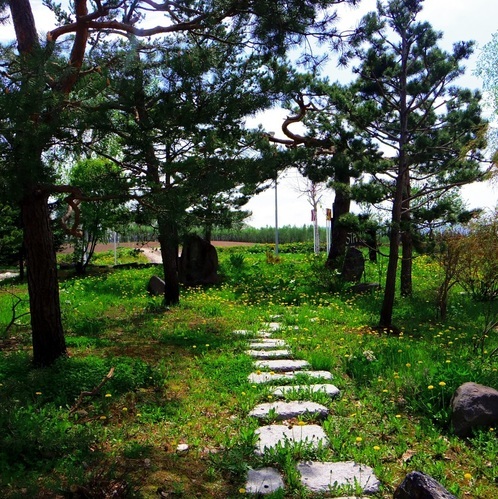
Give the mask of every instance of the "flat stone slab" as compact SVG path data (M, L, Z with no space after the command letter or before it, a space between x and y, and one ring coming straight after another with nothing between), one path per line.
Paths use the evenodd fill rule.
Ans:
M254 335L254 333L253 331L245 330L241 329L243 330L236 330L232 331L232 334L244 336L248 335L250 336Z
M296 444L308 444L311 448L316 449L328 446L329 442L322 427L318 425L295 425L291 426L285 425L269 425L258 428L255 433L258 437L255 452L258 455L263 455L265 451L280 446L292 446Z
M291 355L290 351L286 349L274 350L253 350L255 349L246 351L247 354L254 358L260 359L281 358L287 358Z
M263 338L271 338L272 336L272 332L268 331L257 331L256 333L256 337Z
M233 334L241 336L246 336L252 338L270 338L272 335L272 333L267 331L261 331L241 330L235 330L231 332Z
M254 363L255 367L259 369L267 369L271 371L280 372L292 371L297 370L301 370L310 367L310 365L307 361L301 360L282 359L280 360L259 360Z
M260 340L255 342L251 342L248 346L252 349L272 349L280 347L284 347L286 346L286 342L281 339L263 338Z
M297 465L297 469L301 476L301 484L308 489L314 492L329 492L337 487L350 486L355 488L360 487L365 494L373 494L379 491L380 483L370 467L350 461L346 462L302 462Z
M268 494L276 491L276 490L284 488L284 484L282 476L276 469L267 467L255 470L249 470L245 487L246 493L251 494Z
M329 384L313 384L309 385L296 385L278 386L274 388L272 392L274 396L279 397L285 397L288 393L297 394L301 394L303 395L317 393L323 393L331 398L333 398L339 395L340 391L335 385Z
M282 373L266 372L259 372L251 373L248 377L248 381L255 384L268 383L273 381L286 380L293 380L300 377L306 376L310 378L329 380L333 377L331 373L327 371L320 371L302 370L297 371L291 371Z
M263 323L263 328L265 328L267 330L276 331L280 329L281 328L281 324L278 322L271 322L267 323Z
M249 414L250 417L255 417L261 419L267 418L270 414L277 420L286 420L305 415L313 416L320 419L323 419L327 417L329 413L328 408L318 403L307 401L297 401L287 402L277 401L279 402L266 403L262 403L256 406Z

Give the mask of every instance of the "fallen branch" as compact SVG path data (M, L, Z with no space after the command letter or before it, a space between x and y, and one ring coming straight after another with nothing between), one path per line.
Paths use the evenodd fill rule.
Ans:
M70 408L69 413L70 414L74 413L79 407L83 401L84 397L91 397L95 396L106 383L113 377L115 368L113 366L102 380L93 390L89 391L82 391L79 396L75 404Z
M25 312L19 315L16 314L16 309L24 300L10 291L7 292L13 296L13 297L17 299L17 301L13 301L11 309L12 311L12 315L11 319L9 323L5 328L3 334L6 335L12 326L15 324L16 320L22 317L30 314L30 312Z

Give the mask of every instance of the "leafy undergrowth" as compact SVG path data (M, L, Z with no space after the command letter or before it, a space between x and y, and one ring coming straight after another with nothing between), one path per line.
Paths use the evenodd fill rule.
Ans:
M496 386L498 361L489 355L497 345L497 337L481 337L486 304L475 303L455 289L446 323L436 321L433 300L437 284L434 263L422 256L415 261L415 296L396 303L396 323L402 333L374 330L382 296L377 292L354 296L336 276L323 269L323 259L297 253L280 255L280 262L254 250L231 249L220 252L221 269L226 278L218 287L183 290L181 304L165 311L159 298L150 297L145 291L148 280L159 268L129 269L61 280L61 301L70 357L49 368L33 370L30 364L30 339L26 320L11 328L3 343L0 362L0 485L5 497L195 497L244 497L244 477L249 466L275 465L286 473L288 497L305 497L292 466L296 459L353 460L372 466L383 485L378 497L392 497L393 490L410 470L421 470L433 476L458 497L489 498L496 494L498 441L495 429L485 428L469 439L456 438L451 431L448 406L453 392L465 380ZM284 328L278 334L288 342L298 358L307 359L315 369L331 370L342 397L331 402L316 394L314 398L330 407L330 415L322 424L330 440L330 449L281 449L262 458L253 455L255 422L246 417L257 402L273 400L269 389L246 382L252 367L242 338L231 333L236 329L256 330L277 315ZM10 281L0 286L0 325L8 324L13 296L26 297L25 285ZM370 280L378 280L382 263L366 268ZM189 446L187 451L176 450L183 443Z

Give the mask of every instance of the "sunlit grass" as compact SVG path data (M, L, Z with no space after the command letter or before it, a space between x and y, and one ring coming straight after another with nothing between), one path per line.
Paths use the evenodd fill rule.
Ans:
M263 458L253 456L255 422L246 415L259 402L272 400L269 388L247 383L253 362L245 353L247 340L231 333L238 328L255 332L277 316L282 327L277 336L286 340L297 358L308 360L314 369L331 371L342 396L331 401L319 396L313 399L328 406L331 415L322 423L331 441L330 449L321 449L318 458L330 460L355 460L373 467L383 486L378 497L392 497L393 490L409 470L419 469L433 476L458 497L492 498L496 485L498 444L496 430L484 429L467 441L453 436L449 422L449 401L455 389L466 380L496 386L498 360L474 349L480 331L484 304L474 303L456 288L451 296L447 322L438 322L432 296L437 286L437 270L427 256L415 259L415 293L411 299L397 299L394 320L402 333L375 330L382 295L377 291L357 296L323 269L323 257L282 253L280 263L269 262L263 251L236 250L220 252L223 283L210 288L182 289L181 304L166 311L160 299L146 294L147 281L154 274L162 275L160 267L108 271L84 277L68 277L60 283L62 312L70 357L48 369L33 371L30 365L28 321L12 327L0 357L0 422L7 430L0 439L1 486L8 496L51 494L92 486L108 491L122 483L130 493L157 498L157 489L187 497L239 497L247 466L274 465L288 473L289 497L299 496L299 485L292 473L292 455L286 448ZM26 285L13 282L0 285L0 327L10 322L11 293L26 298ZM81 392L93 390L112 367L116 367L114 377L71 412ZM380 269L369 262L366 269L370 280L378 280ZM497 337L486 338L486 351L491 352L497 345ZM181 442L190 446L185 454L176 453Z

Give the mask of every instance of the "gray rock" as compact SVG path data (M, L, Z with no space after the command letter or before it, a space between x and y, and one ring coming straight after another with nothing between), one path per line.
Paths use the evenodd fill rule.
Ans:
M249 350L245 352L253 358L263 359L267 359L274 358L272 359L281 358L285 358L290 356L291 352L286 349L282 349L278 350Z
M263 455L265 451L280 446L293 446L298 444L303 445L308 445L314 449L328 446L329 442L322 427L318 425L268 425L257 429L255 433L258 436L255 453L258 455Z
M310 367L309 362L302 360L297 360L284 359L280 360L261 360L254 363L255 367L259 369L267 369L271 371L280 372L299 370L304 369Z
M393 499L456 499L456 497L448 492L440 483L428 475L417 471L413 471L407 475L403 481L394 492Z
M322 379L327 380L332 379L332 374L327 371L311 371L305 370L303 371L293 371L282 373L260 372L251 373L248 377L248 381L255 384L266 383L274 381L283 380L291 380L298 379L305 376L311 378Z
M322 419L326 418L329 413L328 408L318 403L307 401L302 401L261 403L257 405L249 414L249 416L262 419L267 418L270 414L277 420L286 420L305 415L313 416Z
M271 349L286 346L286 342L281 339L263 338L260 340L255 342L251 342L248 346L252 349Z
M153 275L150 279L147 288L148 293L154 296L159 296L164 295L165 289L165 282L157 276Z
M471 382L467 382L460 386L455 392L450 402L452 413L451 418L455 434L462 437L469 436L474 428L489 426L495 426L498 422L498 391L490 387Z
M284 483L281 475L275 468L263 468L255 470L249 470L245 488L247 494L258 494L262 495L272 493L279 489L284 488Z
M297 469L301 475L301 482L303 486L314 492L328 492L337 487L351 486L355 488L361 488L362 492L368 494L372 494L379 491L380 483L370 467L349 461L350 462L302 462L297 465Z
M327 395L331 398L338 396L340 394L340 390L335 386L331 384L313 384L309 385L294 385L280 386L276 387L272 392L274 396L279 397L285 397L288 393L304 395L316 393L323 393Z

